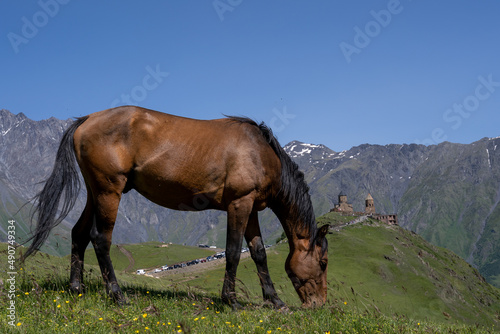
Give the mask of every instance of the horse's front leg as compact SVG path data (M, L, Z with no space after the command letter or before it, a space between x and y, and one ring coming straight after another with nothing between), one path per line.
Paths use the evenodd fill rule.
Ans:
M249 247L252 258L255 262L262 289L264 300L270 300L276 308L282 308L286 307L285 303L279 298L273 284L272 280L271 280L267 264L267 258L264 244L262 238L258 220L258 216L257 212L252 212L245 233L245 238Z
M240 258L243 237L253 205L253 200L244 198L233 201L227 209L227 229L226 252L226 268L224 280L221 297L223 302L231 305L234 310L242 307L236 300L235 285L236 273Z

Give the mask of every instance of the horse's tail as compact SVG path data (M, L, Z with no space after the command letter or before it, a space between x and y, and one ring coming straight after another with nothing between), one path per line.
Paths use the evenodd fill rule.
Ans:
M46 182L42 190L33 198L36 202L34 210L32 214L32 219L38 213L36 230L26 242L33 240L27 251L24 255L23 259L36 252L48 238L50 231L62 221L68 214L75 204L80 188L79 176L76 162L74 154L74 142L73 137L76 130L89 116L85 116L74 121L64 133L58 149L53 170ZM60 199L64 193L63 205L60 214L57 216Z

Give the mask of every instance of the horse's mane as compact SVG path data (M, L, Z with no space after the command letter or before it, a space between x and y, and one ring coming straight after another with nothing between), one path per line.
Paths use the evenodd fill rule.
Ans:
M251 119L244 117L226 116L230 119L236 122L244 123L252 125L258 128L266 140L278 157L281 163L281 186L280 190L277 194L275 199L284 205L288 206L292 210L292 214L301 219L303 224L302 228L305 228L310 234L311 247L313 247L315 238L317 233L317 227L313 208L309 193L309 187L305 181L303 172L300 171L297 164L291 159L281 146L270 128L262 122L258 124Z

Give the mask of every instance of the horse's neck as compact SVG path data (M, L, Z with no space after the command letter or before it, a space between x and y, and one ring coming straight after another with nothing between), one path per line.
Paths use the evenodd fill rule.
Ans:
M295 244L298 239L309 238L310 232L305 224L304 225L303 217L300 217L295 213L300 212L295 208L281 203L272 208L272 209L280 221L281 224L289 241L290 245Z

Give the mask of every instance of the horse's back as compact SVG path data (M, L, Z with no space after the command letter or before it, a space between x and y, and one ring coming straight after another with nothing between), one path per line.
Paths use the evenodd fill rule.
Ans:
M88 115L88 119L75 133L75 147L77 158L84 174L91 178L97 173L103 179L121 182L125 179L127 188L134 188L149 199L161 205L176 209L199 209L192 206L200 196L206 208L224 209L226 202L232 198L244 196L253 192L257 201L265 201L278 177L279 161L257 127L229 119L199 120L181 117L136 107L121 107Z

